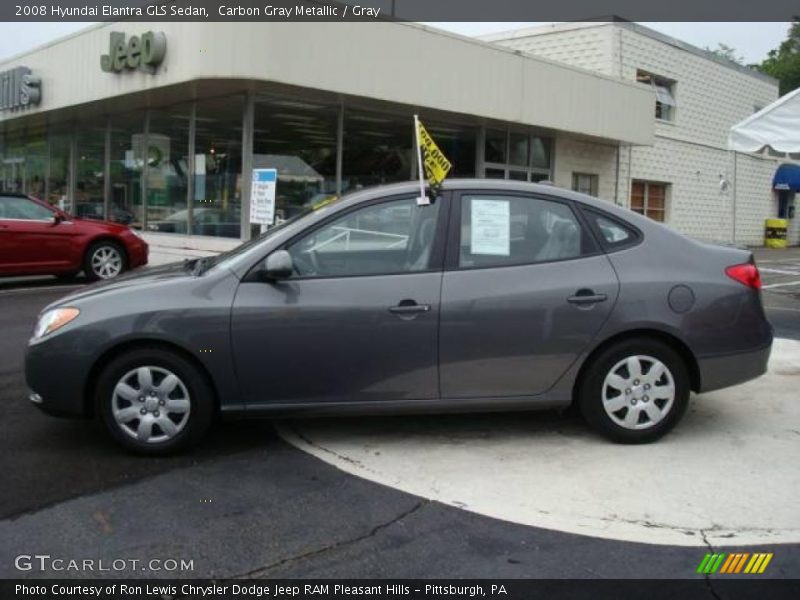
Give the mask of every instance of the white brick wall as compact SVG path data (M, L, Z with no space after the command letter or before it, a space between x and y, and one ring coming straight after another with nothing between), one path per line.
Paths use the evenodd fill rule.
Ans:
M564 136L557 136L555 142L555 160L553 177L555 185L571 190L573 173L598 174L598 197L614 202L616 189L617 146L599 144ZM625 191L621 189L621 196L625 197Z
M571 187L573 172L598 173L600 197L628 205L631 179L670 183L666 222L678 230L698 239L732 241L740 243L755 245L763 244L764 220L777 215L777 199L771 188L772 177L780 162L775 159L737 154L735 180L733 155L727 149L727 136L730 127L778 98L777 83L754 76L653 36L632 24L601 23L569 25L540 28L533 32L518 31L514 37L496 42L523 51L628 80L635 80L638 68L675 81L674 94L678 105L672 122L656 122L656 140L652 147L620 147L619 183L616 187L617 162L616 148L563 136L557 137L554 179L558 186ZM790 224L789 241L795 245L800 241L800 218L799 214ZM720 189L721 178L731 182L728 192Z
M538 56L612 76L619 76L619 70L614 61L615 30L611 23L588 26L577 26L573 29L567 30L552 28L552 31L508 40L498 40L496 43ZM494 36L486 36L491 40Z
M678 104L674 121L669 123L657 122L656 133L726 149L728 132L731 126L754 113L754 106L764 107L778 98L777 82L765 80L730 67L623 27L617 27L617 33L620 37L621 65L620 75L623 79L635 81L638 68L676 81L673 92Z

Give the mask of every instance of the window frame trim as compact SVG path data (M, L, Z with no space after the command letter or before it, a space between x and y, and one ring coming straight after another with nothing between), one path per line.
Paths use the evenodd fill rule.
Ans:
M600 182L598 173L572 171L572 191L586 195L595 198L599 198L599 192ZM590 192L588 193L575 189L577 181L581 177L586 177L590 178Z
M668 224L670 201L670 195L671 183L661 181L638 179L631 180L631 192L633 184L638 183L644 185L644 194L642 200L642 212L640 213L631 207L631 199L630 196L628 206L631 211L647 218L654 222L666 225ZM660 186L664 187L664 194L663 198L664 204L663 209L654 208L656 211L661 210L664 218L660 221L648 216L650 193L650 189L651 185Z
M576 203L569 199L543 194L520 191L481 189L473 190L457 190L450 199L449 226L445 254L444 271L467 271L543 265L583 259L605 254L603 250ZM461 235L462 201L465 196L483 195L495 196L533 200L549 201L565 205L572 213L581 228L581 232L594 246L594 251L574 257L532 262L528 261L497 265L459 266Z

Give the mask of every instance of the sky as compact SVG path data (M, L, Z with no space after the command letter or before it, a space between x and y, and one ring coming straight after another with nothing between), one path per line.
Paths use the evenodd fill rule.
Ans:
M745 64L760 63L766 56L768 51L776 47L785 39L789 23L756 23L718 22L703 23L662 22L642 24L702 48L707 46L714 48L721 42L734 48L739 56L743 57ZM1 22L0 27L0 60L7 58L46 43L51 40L68 34L90 25L91 23L50 22L44 23L21 23ZM472 36L536 25L542 25L546 23L427 23L453 32Z

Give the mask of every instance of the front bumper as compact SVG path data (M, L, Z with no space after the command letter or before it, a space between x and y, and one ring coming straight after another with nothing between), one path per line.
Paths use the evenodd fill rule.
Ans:
M54 416L80 418L89 416L90 410L84 399L84 391L87 374L85 370L86 358L72 348L60 336L28 347L25 357L25 377L30 393L28 398L33 404L46 413Z
M700 392L703 393L740 384L758 377L766 373L772 346L772 340L767 344L760 348L750 351L713 357L699 358L697 362L700 375Z
M148 263L149 249L148 244L139 238L135 238L132 242L127 245L129 267L131 269L146 265Z

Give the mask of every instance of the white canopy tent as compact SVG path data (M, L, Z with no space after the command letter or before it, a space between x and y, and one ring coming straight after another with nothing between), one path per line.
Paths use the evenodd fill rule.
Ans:
M741 152L762 152L770 149L775 152L786 154L800 153L800 87L780 98L768 106L732 127L729 134L728 146L730 150Z

